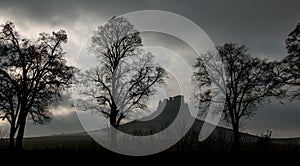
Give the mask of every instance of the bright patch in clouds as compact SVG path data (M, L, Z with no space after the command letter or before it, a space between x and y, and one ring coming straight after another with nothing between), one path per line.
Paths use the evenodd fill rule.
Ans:
M53 116L57 117L58 116L66 116L70 115L70 114L75 112L75 109L71 107L61 106L57 106L57 107L50 110L50 112L51 112Z

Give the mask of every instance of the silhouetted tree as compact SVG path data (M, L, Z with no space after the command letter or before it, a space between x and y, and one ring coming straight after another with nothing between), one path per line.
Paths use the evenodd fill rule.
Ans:
M224 80L226 87L224 88L220 86L218 93L225 93L225 107L223 111L224 118L231 123L234 135L234 139L233 150L239 151L240 147L240 139L239 130L242 118L248 118L255 113L257 105L263 102L266 97L283 95L283 90L280 89L281 85L274 80L273 68L277 65L273 63L269 63L265 60L262 60L258 58L254 58L247 54L247 50L245 46L240 46L231 43L227 43L222 46L217 48L221 61L225 67L223 68L219 65L209 65L213 63L210 58L215 56L208 53L198 58L194 67L198 70L193 74L198 83L198 87L200 90L198 97L200 101L200 110L205 112L212 102L220 102L218 101L212 101L212 96L216 95L210 87L213 83L218 86L218 79ZM211 73L215 73L215 75L211 77ZM225 72L225 76L220 73Z
M298 23L298 24L294 30L289 34L287 39L286 40L286 47L288 54L282 61L277 63L278 65L278 69L277 67L276 73L278 76L278 81L283 83L286 84L289 89L291 93L293 98L298 98L300 95L300 23Z
M92 36L91 52L96 55L99 61L97 66L88 70L80 75L80 84L84 86L79 93L83 94L85 99L79 101L78 107L84 110L90 110L92 109L103 113L109 120L111 126L118 128L122 120L131 112L139 111L145 108L148 97L155 93L155 86L164 83L164 78L166 77L166 73L162 68L154 66L153 55L141 49L142 41L140 34L126 18L120 17L112 17L105 25L99 26Z
M10 124L10 135L9 140L10 148L14 148L14 137L17 130L16 120L17 118L17 112L15 111L20 110L16 107L19 107L16 91L14 88L13 84L10 82L14 80L10 80L7 78L2 74L0 74L0 118L3 120L7 120Z
M62 48L62 44L67 42L67 33L63 30L58 31L51 34L41 33L37 41L33 42L27 39L21 38L12 22L7 22L2 28L0 35L1 52L0 57L0 75L1 83L0 87L1 95L0 110L3 119L7 119L11 125L11 131L10 136L12 142L15 133L17 132L16 145L18 149L22 149L23 144L22 143L26 122L28 115L37 123L42 123L50 119L49 106L56 104L61 93L71 83L71 79L75 72L75 68L66 64L66 60L64 58L64 53Z

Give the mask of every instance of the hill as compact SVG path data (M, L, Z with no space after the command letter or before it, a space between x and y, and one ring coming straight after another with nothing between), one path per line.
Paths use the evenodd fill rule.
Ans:
M159 102L157 110L152 114L150 116L139 119L120 126L119 130L132 135L148 135L157 133L167 128L175 119L178 115L180 106L184 115L192 120L188 106L185 102L183 96L176 96L165 99ZM198 139L199 133L204 122L198 119L196 119L188 133L187 133L183 139L170 149L172 151L196 151L204 149L208 151L230 151L231 145L233 138L233 130L226 128L217 126L208 139L203 142L199 142ZM68 134L29 138L25 138L24 143L26 149L53 149L86 150L104 149L96 143L85 131L81 133ZM275 148L280 151L282 150L286 151L299 150L300 140L299 138L287 139L271 139L252 135L245 133L241 133L241 138L245 151L258 151ZM106 128L100 132L108 131ZM100 131L93 131L96 133Z

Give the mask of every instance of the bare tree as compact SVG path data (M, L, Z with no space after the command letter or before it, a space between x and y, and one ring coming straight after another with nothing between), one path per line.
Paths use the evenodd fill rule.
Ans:
M141 49L142 41L140 34L126 18L120 17L113 17L104 25L98 27L98 30L94 32L92 39L91 52L96 55L99 61L97 66L90 69L83 73L81 72L79 81L83 88L81 88L80 94L84 96L83 99L78 102L78 107L84 110L95 110L104 114L109 120L111 126L118 128L122 120L131 112L141 111L143 109L147 107L147 98L155 93L155 86L164 83L164 78L166 77L166 73L162 68L154 66L153 55Z
M7 120L10 124L10 133L9 140L10 148L14 148L14 137L17 130L16 120L17 118L17 112L19 106L16 92L10 80L9 80L2 74L0 74L0 116L1 120Z
M200 103L200 110L204 113L212 102L219 102L211 100L216 92L221 93L225 93L225 107L223 111L224 117L232 125L234 136L233 150L239 151L240 147L240 139L239 130L242 118L249 118L255 113L257 105L262 103L266 97L277 96L284 94L284 90L280 89L281 84L275 81L274 77L273 70L276 65L274 63L270 63L265 60L254 58L247 54L247 50L244 46L240 46L230 43L226 43L221 47L217 47L218 52L224 67L224 69L217 65L207 65L211 63L209 58L213 56L209 53L198 58L194 67L198 70L193 74L198 83L198 88L200 88L200 92L197 96ZM226 84L225 90L221 85L219 91L213 91L210 87L213 83L218 86L218 82L220 82L217 78L224 81ZM212 69L214 73L221 73L223 69L226 75L216 74L213 78L211 75Z
M7 119L11 125L11 141L13 141L13 135L17 132L16 143L17 149L22 149L23 143L22 144L27 118L30 117L34 121L38 123L42 123L50 119L49 106L56 104L61 93L71 83L71 79L75 72L75 68L66 64L62 47L63 43L67 42L67 33L63 30L58 31L51 34L41 33L37 41L33 42L27 39L21 38L12 22L8 22L2 26L2 30L0 33L1 53L0 58L0 75L1 83L0 88L2 101L0 102L2 119Z
M279 82L284 83L291 93L289 94L292 94L292 98L299 98L300 94L300 23L298 23L294 30L289 34L287 39L286 40L286 47L288 54L282 61L278 62L277 63L278 66L276 71L277 77Z

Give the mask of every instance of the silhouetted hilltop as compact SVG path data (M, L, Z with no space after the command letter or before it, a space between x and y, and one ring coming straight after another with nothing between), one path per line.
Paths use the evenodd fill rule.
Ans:
M190 117L190 114L188 106L184 101L184 96L177 96L168 98L170 99L165 99L159 102L157 110L152 114L149 116L139 119L123 125L119 127L119 130L128 133L135 135L144 135L156 133L161 131L168 127L175 119L177 116L180 109L183 109L185 113L189 115Z
M119 130L129 134L136 135L147 135L157 133L163 130L169 126L174 120L178 115L179 110L182 109L182 112L186 118L191 121L194 120L190 113L188 105L184 100L184 96L178 95L170 98L159 101L158 108L154 113L147 117L142 118L123 125L119 127ZM226 128L217 126L209 137L218 140L226 141L230 142L233 138L233 130ZM193 124L187 135L189 137L188 139L198 140L198 138L204 122L200 119L196 119ZM242 140L249 142L254 142L258 140L259 137L244 133L241 133Z

